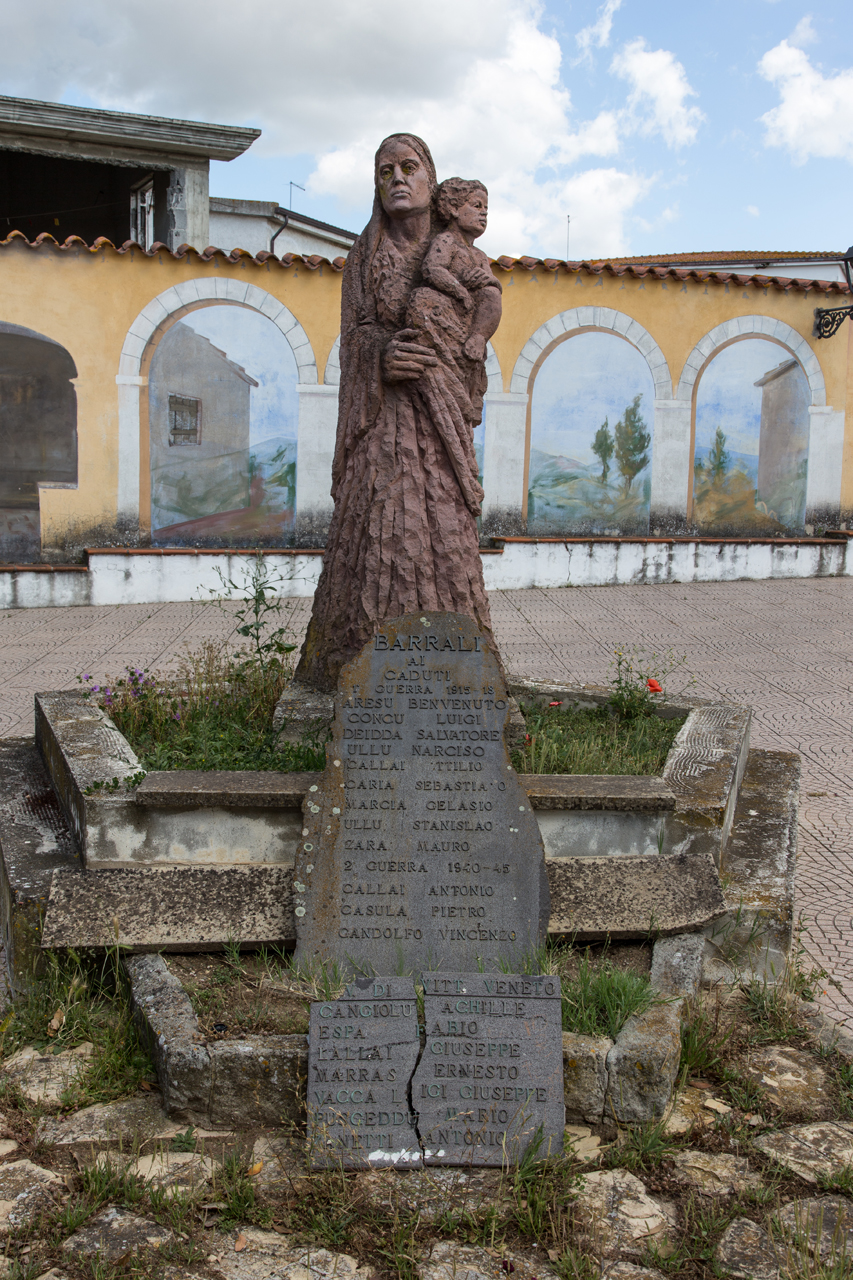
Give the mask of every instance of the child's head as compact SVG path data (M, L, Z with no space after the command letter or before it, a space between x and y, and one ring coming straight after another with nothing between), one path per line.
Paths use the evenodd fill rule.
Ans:
M436 208L439 219L447 225L464 210L463 219L466 224L462 229L475 236L482 234L486 227L486 220L488 209L488 193L485 185L476 180L463 180L457 176L443 181L438 187Z

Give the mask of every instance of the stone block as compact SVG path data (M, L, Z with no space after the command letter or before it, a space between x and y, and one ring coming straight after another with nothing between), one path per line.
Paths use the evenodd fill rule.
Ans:
M819 1122L812 1124L798 1125L783 1131L763 1135L753 1141L757 1148L808 1183L817 1184L820 1178L836 1176L853 1164L853 1125L839 1122Z
M738 1218L729 1224L720 1240L715 1253L715 1261L724 1273L736 1280L779 1280L781 1256L769 1234L759 1225L746 1218Z
M655 1005L642 1014L628 1019L607 1057L608 1085L604 1116L621 1124L645 1123L663 1117L669 1104L673 1086L678 1072L681 1049L680 1024L681 998Z
M36 1128L36 1141L71 1153L80 1164L93 1163L99 1153L105 1151L143 1153L162 1141L169 1141L179 1130L180 1126L169 1118L155 1094L107 1104L98 1104L80 1110L67 1117L42 1117Z
M702 982L705 939L701 932L660 939L654 945L651 973L651 983L655 990L663 994L681 994L693 999L698 994Z
M625 1170L617 1169L586 1174L577 1202L584 1224L584 1234L591 1250L602 1258L618 1258L643 1257L650 1242L661 1248L668 1243L677 1220L674 1208L670 1203L650 1196L641 1180Z
M564 1083L564 1097L567 1123L582 1120L592 1123L600 1123L604 1112L608 1080L606 1061L614 1042L606 1037L594 1037L564 1032L562 1036Z
M820 1259L832 1263L844 1260L853 1268L853 1206L848 1199L837 1196L824 1196L816 1198L790 1201L777 1212L776 1217L783 1234L791 1239L803 1239L806 1243L806 1247Z
M707 938L705 977L706 982L734 982L752 974L775 983L785 972L792 940L794 915L793 900L797 854L800 759L796 753L752 749L749 755L740 788L732 829L722 856L721 870L725 878L725 912L705 931Z
M2 1066L2 1073L14 1082L24 1095L32 1102L50 1106L58 1104L63 1093L74 1086L84 1073L93 1053L93 1045L88 1042L57 1054L40 1052L31 1046L25 1046L7 1059Z
M725 912L725 901L712 854L706 851L655 856L588 857L549 859L546 864L551 891L550 933L573 935L577 940L626 939L656 934L668 936L702 928Z
M121 945L133 950L220 950L229 939L238 939L247 946L293 938L292 869L274 865L241 867L137 867L125 870L56 872L51 885L42 938L44 947Z
M762 1180L759 1174L750 1172L749 1163L746 1158L725 1153L719 1154L699 1151L683 1150L674 1153L672 1157L676 1179L694 1188L702 1196L726 1196L734 1194L743 1194L761 1188Z
M135 1020L154 1064L163 1095L163 1106L171 1118L203 1123L209 1115L211 1080L210 1054L199 1033L199 1024L188 995L177 977L171 973L160 955L127 956L125 963L131 982Z
M307 1072L307 1039L301 1035L249 1036L241 1040L221 1040L210 1045L211 1086L208 1119L213 1126L280 1126L289 1122L301 1127L305 1122L305 1092Z
M827 1111L832 1104L827 1088L827 1072L816 1062L811 1054L787 1045L756 1046L750 1053L744 1072L762 1088L770 1102L782 1112L818 1115Z
M52 788L43 762L31 739L5 739L0 744L0 910L2 914L2 940L9 985L16 994L32 982L42 965L41 933L53 873L57 870L79 870L81 862L73 832Z
M95 1215L63 1243L61 1251L70 1258L96 1257L110 1261L116 1261L145 1249L161 1246L173 1238L172 1232L152 1221L115 1207L110 1207Z
M512 1250L504 1249L500 1251L461 1244L454 1240L444 1240L433 1243L429 1255L422 1260L418 1270L420 1280L501 1280L511 1274L518 1280L557 1280L557 1273L539 1259L533 1261Z
M26 1159L0 1165L0 1237L27 1225L42 1212L49 1213L57 1208L60 1197L67 1189L63 1178L51 1170L43 1168Z

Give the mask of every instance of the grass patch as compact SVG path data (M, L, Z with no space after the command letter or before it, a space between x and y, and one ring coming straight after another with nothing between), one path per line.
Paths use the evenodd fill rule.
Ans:
M523 748L515 751L512 757L514 767L521 773L552 774L660 775L674 740L686 717L666 721L653 714L622 718L608 707L591 710L554 708L545 711L533 706L522 706L528 738Z
M282 966L270 960L270 954L265 950L242 955L229 949L224 956L211 954L169 955L164 957L168 967L182 983L190 999L204 1035L211 1040L240 1037L246 1034L308 1034L310 989L286 976Z
M112 1101L135 1092L143 1079L154 1074L152 1065L140 1042L132 1017L127 983L117 948L100 955L79 953L70 948L66 953L45 952L45 973L16 999L0 1030L0 1053L5 1058L26 1045L57 1054L88 1041L94 1045L93 1055L80 1079L70 1087L63 1099L70 1107Z
M621 961L639 948L617 948L619 960L609 953L608 948L587 948L581 955L574 947L559 944L546 948L535 971L557 974L561 981L562 1030L585 1035L615 1037L629 1017L644 1012L657 1001L648 975Z
M187 654L174 674L166 678L138 668L128 668L125 676L99 686L87 683L88 688L127 739L146 770L216 770L309 771L325 769L325 746L317 739L278 746L272 724L274 708L292 674L289 660L273 658L260 665L243 651L237 652L208 640L199 649Z

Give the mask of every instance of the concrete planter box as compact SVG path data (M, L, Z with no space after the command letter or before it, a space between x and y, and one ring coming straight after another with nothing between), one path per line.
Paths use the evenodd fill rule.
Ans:
M134 791L123 784L139 770L138 758L104 712L77 693L50 693L36 696L36 740L61 804L81 845L85 871L55 873L43 934L44 946L84 945L114 935L117 919L122 943L134 949L207 949L235 936L245 942L294 940L290 879L302 825L301 804L320 780L316 774L151 772ZM717 868L727 839L748 747L750 710L737 706L695 703L662 708L665 715L689 714L667 759L664 776L522 776L543 835L552 900L549 932L585 939L621 938L699 930L725 910ZM513 686L517 697L593 705L605 699L606 691L532 683ZM93 783L118 781L115 791L93 790Z
M241 1040L206 1042L185 989L160 956L137 956L127 959L135 1018L156 1066L166 1111L173 1119L206 1127L248 1128L254 1126L306 1125L307 1036L248 1036ZM564 1087L567 1123L584 1122L607 1126L643 1123L659 1119L666 1111L677 1075L680 1057L680 1019L684 1001L698 992L702 975L703 937L695 934L659 941L654 948L651 982L663 1001L640 1016L629 1020L615 1040L563 1033Z

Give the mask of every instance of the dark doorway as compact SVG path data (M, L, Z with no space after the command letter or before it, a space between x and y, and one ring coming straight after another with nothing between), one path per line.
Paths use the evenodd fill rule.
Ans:
M0 322L0 560L6 563L29 562L39 559L41 549L38 484L43 483L75 485L77 481L76 391L70 380L76 376L76 366L66 348L32 330Z
M14 230L22 231L31 242L42 232L48 232L62 243L71 235L78 235L89 244L102 235L119 247L131 237L131 214L132 190L146 178L146 170L133 167L59 158L23 152L0 150L0 239Z

